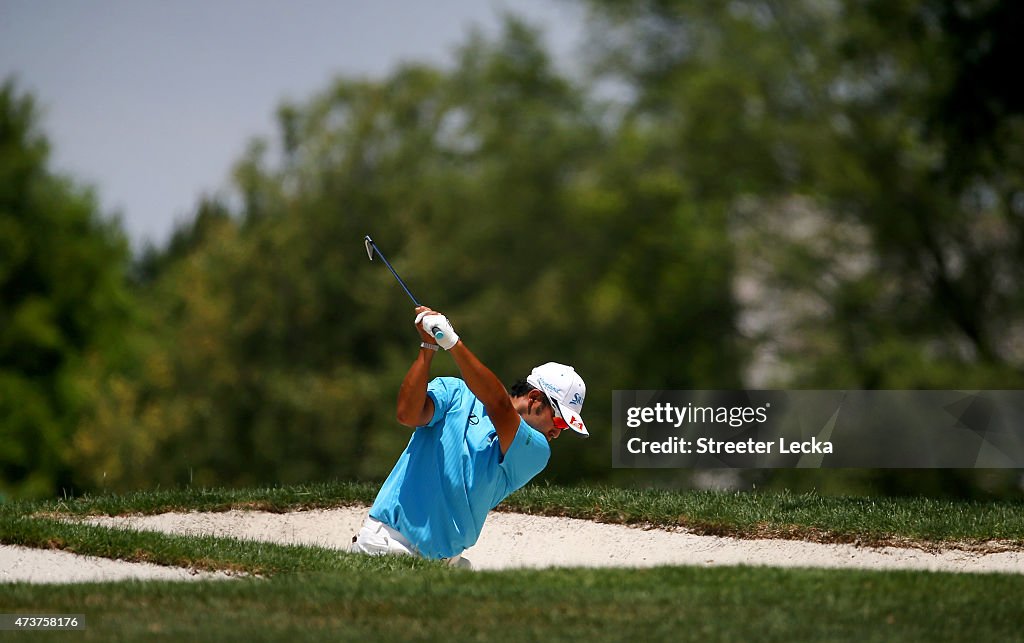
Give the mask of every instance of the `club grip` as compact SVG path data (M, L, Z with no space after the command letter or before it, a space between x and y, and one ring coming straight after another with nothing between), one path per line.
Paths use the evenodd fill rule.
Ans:
M434 326L430 328L430 332L434 337L434 338L439 340L444 337L444 333L439 326Z

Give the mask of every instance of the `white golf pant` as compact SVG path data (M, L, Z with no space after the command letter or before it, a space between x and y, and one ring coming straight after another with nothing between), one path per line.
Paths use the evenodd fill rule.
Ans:
M373 518L368 516L354 539L348 551L373 555L403 555L420 556L419 552L415 546L398 531L383 523ZM444 560L450 565L459 568L472 568L471 562L460 554Z

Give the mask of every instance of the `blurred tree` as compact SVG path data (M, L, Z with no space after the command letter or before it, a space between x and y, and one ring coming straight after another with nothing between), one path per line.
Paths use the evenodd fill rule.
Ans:
M149 243L143 250L135 262L133 273L136 282L144 286L150 284L172 264L200 247L216 227L230 219L231 213L223 203L214 198L204 197L200 202L192 219L175 227L164 248Z
M1011 388L1024 384L1024 301L1017 286L1023 277L1024 229L1015 201L1024 191L1020 171L1024 157L1024 113L1012 90L991 86L990 79L1017 65L1007 29L1021 22L1021 10L1012 3L865 2L851 5L843 18L850 26L838 48L844 53L845 69L839 80L849 88L837 103L851 125L848 140L851 151L859 157L867 189L856 191L832 180L821 187L831 195L833 209L855 219L872 234L876 265L869 277L890 287L877 290L871 324L886 335L864 346L866 380L892 386ZM979 92L966 99L965 85Z
M417 351L410 304L383 266L366 260L361 237L371 233L421 300L448 313L473 349L509 384L545 360L572 362L589 381L588 416L598 429L611 412L611 389L639 382L690 385L705 376L723 384L738 382L738 358L731 341L730 262L723 210L712 208L706 221L661 157L642 150L654 137L638 129L621 142L601 125L582 88L556 72L533 29L510 17L501 37L491 43L477 33L463 46L450 73L408 64L380 81L340 80L304 105L285 105L279 111L282 156L274 160L269 143L255 142L235 169L242 209L229 215L218 203L201 203L195 221L179 229L165 251L154 250L141 262L149 329L130 340L146 351L145 359L102 384L109 407L80 433L82 447L109 442L135 444L109 485L287 482L334 476L382 478L409 436L393 419L398 383ZM546 475L564 480L606 475L610 434L605 427L590 441L566 446L571 456L556 456ZM96 451L83 471L113 471L110 457ZM632 160L650 166L651 178L634 186ZM456 374L453 364L442 356L434 374Z
M968 177L973 173L972 166L981 165L991 172L1000 164L1020 168L1020 119L1024 111L1024 90L1019 83L1005 82L1016 73L1019 61L1024 58L1024 43L1019 36L1024 28L1024 5L1018 2L979 1L952 3L931 0L899 13L897 20L889 20L894 16L880 15L877 23L894 35L928 33L929 39L934 40L945 64L949 65L948 74L936 88L936 99L930 110L929 127L949 143L950 178ZM879 2L870 7L876 15L884 10Z
M630 88L627 116L663 131L681 172L700 200L717 198L728 213L741 260L736 286L742 309L740 324L757 356L748 374L755 382L826 387L1003 387L1024 384L1024 303L1020 296L1024 246L1020 213L1022 129L1019 90L991 80L1016 64L1013 26L1022 20L1016 3L904 1L831 4L760 1L708 2L616 2L590 1L596 24L610 34L599 53L600 71Z
M71 487L70 457L71 437L77 422L94 401L75 385L77 372L91 355L119 352L118 337L129 318L129 299L125 281L128 262L128 246L117 222L102 216L91 192L48 170L49 145L38 129L38 113L31 95L20 93L13 80L7 80L0 89L0 493L22 496L40 496Z
M1015 388L1024 384L1024 304L1019 286L1024 268L1021 91L1008 79L1019 62L1021 6L1011 2L872 1L840 3L751 1L711 2L591 0L592 28L607 34L596 44L595 75L623 88L625 117L658 131L699 200L718 198L727 212L738 259L735 284L742 344L752 357L746 373L747 385L816 388ZM941 472L930 483L912 473L875 474L871 483L883 492L970 490L961 472Z
M545 479L608 478L610 395L615 388L730 388L747 385L883 388L1017 386L1022 379L1021 213L1019 104L1012 89L995 90L982 126L947 116L981 81L974 72L1015 52L1004 23L1018 15L1000 3L962 3L947 11L939 1L823 3L758 1L593 0L592 79L583 85L555 69L534 29L510 16L499 38L469 37L450 71L406 64L378 81L339 79L309 101L280 107L278 141L255 141L236 166L237 208L206 199L165 249L154 249L138 263L144 313L122 343L135 359L97 364L85 381L101 402L76 435L77 471L122 486L288 482L335 476L381 478L409 435L392 420L396 389L416 350L409 303L384 266L366 261L361 239L371 233L421 301L446 312L481 358L509 383L548 359L573 363L588 382L587 416L594 438L557 448ZM850 482L906 490L905 480L861 477ZM961 482L941 476L928 485L944 493ZM434 374L456 373L442 356Z

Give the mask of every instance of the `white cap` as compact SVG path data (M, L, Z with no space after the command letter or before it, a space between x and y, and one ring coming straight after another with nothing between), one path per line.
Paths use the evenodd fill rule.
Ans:
M585 383L575 371L573 367L553 362L549 362L533 369L531 373L526 379L527 383L544 392L557 416L562 418L572 430L584 436L590 436L581 416L582 408L586 392Z

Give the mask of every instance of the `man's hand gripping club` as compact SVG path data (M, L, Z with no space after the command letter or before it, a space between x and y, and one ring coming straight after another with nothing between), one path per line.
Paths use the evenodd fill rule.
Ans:
M435 342L446 350L450 350L459 342L459 337L448 319L443 315L424 307L420 307L414 322L425 342L431 343Z
M444 315L424 306L416 307L415 325L423 342L428 343L436 342L452 355L467 385L483 404L496 430L503 454L510 447L519 427L520 416L513 406L507 391L501 382L462 342L449 321ZM432 350L422 350L407 374L399 390L399 421L409 426L419 426L429 421L433 413L433 405L426 393L426 387Z

